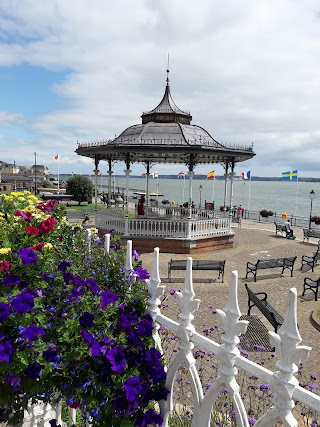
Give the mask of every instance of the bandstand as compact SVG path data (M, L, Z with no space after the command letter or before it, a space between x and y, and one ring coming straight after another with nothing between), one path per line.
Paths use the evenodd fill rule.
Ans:
M224 206L233 206L233 180L235 164L252 158L255 154L252 146L229 145L219 143L202 127L191 124L192 117L189 112L181 111L172 100L169 82L169 70L167 76L165 92L161 102L154 109L142 114L142 123L128 127L116 139L91 143L78 143L76 154L94 159L95 168L95 200L97 204L97 183L100 161L108 162L109 188L108 200L111 200L112 166L117 162L124 162L125 166L126 185L125 204L123 209L108 204L105 210L96 214L96 227L101 231L113 229L122 236L123 240L131 239L136 250L150 252L157 245L162 252L179 253L193 253L232 247L234 234L231 229L231 217L229 213L192 208L192 187L195 165L219 163L223 165L225 170ZM188 207L159 207L150 205L149 196L149 182L150 170L153 165L162 163L171 164L183 164L188 167L189 197ZM146 199L144 215L131 218L128 214L128 202L130 167L134 163L143 163L146 168ZM227 201L227 186L229 182L230 188Z

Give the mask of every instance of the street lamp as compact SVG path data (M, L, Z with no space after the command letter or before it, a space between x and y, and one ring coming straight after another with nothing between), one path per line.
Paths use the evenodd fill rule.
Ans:
M201 204L202 206L201 202L202 188L203 188L201 184L199 187L200 199L199 208L201 211Z
M310 195L311 206L310 207L310 211L309 226L309 230L311 230L311 226L312 212L312 207L313 201L315 197L315 193L314 190L311 190Z
M37 192L37 160L36 156L37 156L36 152L34 152L35 159L34 174L35 183L34 188L34 193L36 196Z

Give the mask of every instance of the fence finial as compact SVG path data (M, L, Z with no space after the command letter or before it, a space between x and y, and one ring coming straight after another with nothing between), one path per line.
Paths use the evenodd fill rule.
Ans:
M276 364L278 371L273 373L272 389L276 394L273 400L274 405L259 419L255 426L260 427L268 426L279 421L286 427L297 427L298 423L291 410L295 407L293 396L295 388L300 384L294 375L298 370L296 363L305 361L308 357L311 348L307 346L299 346L301 339L297 324L297 290L292 287L289 291L288 302L283 324L279 329L277 333L269 331L271 345L275 345L275 351L279 358Z

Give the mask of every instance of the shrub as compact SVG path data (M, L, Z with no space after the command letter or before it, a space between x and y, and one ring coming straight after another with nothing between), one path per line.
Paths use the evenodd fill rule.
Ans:
M90 179L81 175L77 175L70 177L67 181L66 189L66 193L73 195L75 201L78 201L79 206L83 202L91 203L93 195L93 185Z
M260 211L260 216L264 217L265 218L270 217L268 216L272 216L274 215L273 211L269 210L264 210L266 209Z

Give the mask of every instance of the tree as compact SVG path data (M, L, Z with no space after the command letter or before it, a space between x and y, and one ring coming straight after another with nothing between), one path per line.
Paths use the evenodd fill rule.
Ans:
M46 181L43 181L42 185L41 183L42 188L52 188L53 186L52 182L48 179L44 180Z
M75 175L68 179L66 187L66 193L73 195L75 201L78 201L78 206L82 202L86 202L91 203L93 195L93 185L90 179L81 175Z

